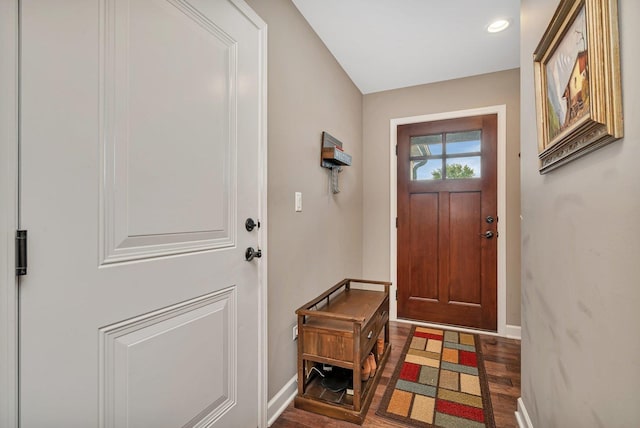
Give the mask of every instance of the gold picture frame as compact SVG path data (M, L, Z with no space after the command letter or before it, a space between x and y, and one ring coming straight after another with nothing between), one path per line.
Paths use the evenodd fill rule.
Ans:
M623 124L619 46L617 0L562 0L534 53L539 159L539 172L544 174L573 160L622 137L623 133Z

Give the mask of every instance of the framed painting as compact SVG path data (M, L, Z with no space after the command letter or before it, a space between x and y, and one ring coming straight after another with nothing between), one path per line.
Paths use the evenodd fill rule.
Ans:
M534 60L540 173L545 173L622 137L623 125L618 28L617 0L562 0L534 53Z

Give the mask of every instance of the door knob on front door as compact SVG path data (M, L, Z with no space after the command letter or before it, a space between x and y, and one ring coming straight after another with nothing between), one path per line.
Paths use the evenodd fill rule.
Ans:
M486 232L480 234L480 236L486 239L492 239L494 236L494 232L490 231L486 231Z
M245 260L247 261L251 261L255 258L261 258L262 254L261 249L255 250L251 247L248 247L245 252Z

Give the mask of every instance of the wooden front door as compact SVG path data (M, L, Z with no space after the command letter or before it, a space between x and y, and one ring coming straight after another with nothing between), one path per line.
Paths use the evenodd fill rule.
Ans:
M497 329L497 114L404 125L398 127L398 155L397 160L398 182L398 316L403 318L493 330Z
M20 281L20 424L22 428L39 427L91 428L262 427L260 409L266 397L262 397L260 303L265 297L259 277L262 260L245 261L245 248L258 248L266 229L245 229L246 218L260 219L262 131L264 38L265 25L242 0L145 0L55 1L22 0L20 14L21 41L20 118L21 171L20 222L29 232L29 272Z

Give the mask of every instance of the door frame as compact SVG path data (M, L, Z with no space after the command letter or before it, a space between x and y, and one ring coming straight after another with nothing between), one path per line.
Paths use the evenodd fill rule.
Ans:
M19 227L19 99L19 72L20 60L19 37L19 0L0 1L0 58L0 109L0 165L0 241L0 426L19 427L19 365L18 279L15 275L15 232ZM267 225L267 161L268 157L267 124L267 24L242 0L228 0L249 19L259 32L259 103L258 182L259 190L258 217L263 225ZM268 272L267 227L258 228L258 245L263 251L258 274L259 315L258 320L258 345L260 357L258 364L258 421L261 427L267 427L268 367L268 339L267 312Z
M497 333L487 332L507 337L506 314L506 237L507 224L506 209L506 104L478 108L398 118L390 119L390 178L389 182L390 206L389 228L390 232L390 273L392 285L390 291L393 296L397 291L397 229L396 225L397 209L397 158L396 151L398 126L402 125L491 114L497 114L497 209L499 221L496 226L501 239L498 239L497 258L497 299L498 303L497 324ZM390 299L390 320L403 322L397 316L397 299ZM453 328L464 331L476 331L470 329L462 328Z
M19 205L19 167L19 96L18 92L19 72L19 0L9 0L0 2L0 85L0 176L0 399L0 426L13 427L18 426L18 287L18 281L15 275L15 232L19 227L18 209Z

